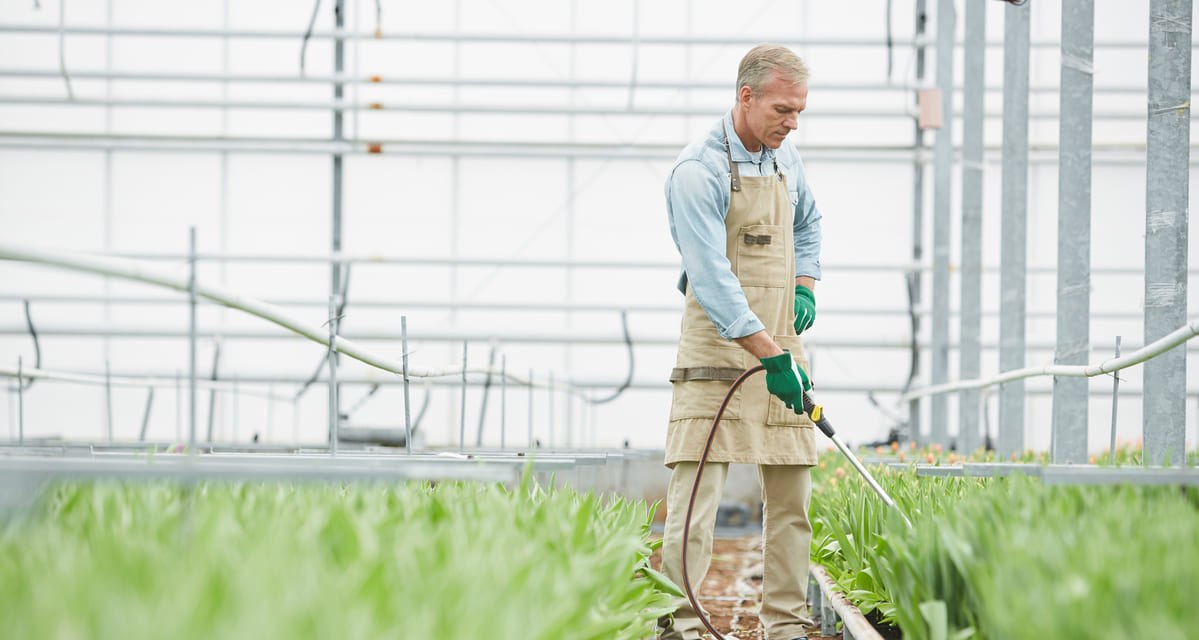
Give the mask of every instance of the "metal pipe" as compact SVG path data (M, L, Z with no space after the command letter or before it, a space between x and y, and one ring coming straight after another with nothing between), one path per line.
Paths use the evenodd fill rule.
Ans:
M196 228L192 225L189 229L189 273L186 290L188 294L189 304L189 450L194 454L196 441L196 403L197 333L197 296L196 257Z
M105 363L105 396L107 441L112 442L114 439L114 432L112 402L112 390L110 364L106 358Z
M1007 3L1005 7L1004 94L1002 193L1000 307L1000 370L1022 369L1025 362L1025 300L1027 248L1028 112L1030 6ZM1018 379L1000 389L997 453L1004 458L1024 447L1024 384Z
M329 297L329 335L327 356L329 376L328 383L328 394L329 416L328 435L332 456L336 457L338 453L340 413L337 380L337 362L335 345L338 332L338 297L335 293Z
M1091 172L1094 6L1092 0L1063 0L1061 27L1061 103L1058 208L1058 266L1055 364L1084 364L1089 354L1091 219ZM1087 462L1088 380L1078 378L1057 378L1054 383L1055 390L1052 413L1051 461L1055 463L1083 463Z
M407 455L411 455L412 451L411 443L412 439L412 431L410 405L410 385L408 365L407 315L403 315L401 319L402 376L403 380L404 413L405 431L405 451Z
M530 367L528 375L528 384L529 388L528 401L528 428L527 447L531 450L534 446L534 383L534 371Z
M1110 452L1109 465L1115 466L1117 422L1117 415L1120 379L1118 374L1112 373L1113 380L1112 401L1110 439L1109 452ZM1121 336L1116 336L1115 358L1120 358Z
M902 394L902 386L890 381L871 384L867 381L857 381L849 383L821 383L821 393L857 393L894 394L900 397L901 402L911 399ZM299 384L306 379L298 376L251 373L247 375L239 374L236 378L239 385ZM103 376L84 376L25 370L25 377L79 384L103 384ZM159 376L113 375L113 385L144 388L149 386L162 387L170 386L171 380ZM338 376L339 384L367 386L402 385L402 379L381 380L367 376ZM573 389L589 390L610 388L624 382L603 378L587 378L572 380ZM643 391L667 391L671 386L669 382L649 380L631 382L628 388ZM459 389L462 382L443 378L426 380L426 386ZM1033 387L1027 390L1028 396L1052 396L1052 384L1041 387ZM1121 385L1120 392L1123 396L1136 398L1142 395L1143 388ZM269 395L265 392L250 393L246 394L287 402L292 401L294 396ZM1092 389L1088 394L1095 399L1109 399L1111 391ZM0 367L0 377L17 377L17 369ZM1186 390L1186 397L1199 397L1199 388ZM480 381L468 381L468 387L482 386ZM536 388L547 388L546 383L537 383ZM968 385L963 388L986 388ZM232 382L222 383L231 388ZM522 378L520 384L528 385ZM962 390L956 387L952 391Z
M549 407L548 408L548 421L549 433L548 442L551 449L556 448L555 435L555 428L554 395L555 389L554 372L551 368L548 375L548 380L547 391Z
M508 33L418 32L364 33L336 30L332 31L314 31L308 36L312 39L336 38L369 42L471 42L537 44L606 44L629 46L633 41L631 35L617 35L566 33ZM883 39L853 38L798 38L783 36L761 36L752 38L640 35L637 41L643 45L741 46L751 46L768 41L799 48L808 47L884 47L887 43ZM306 34L296 31L262 30L173 29L133 27L106 28L87 26L75 26L63 30L68 35L102 35L152 37L245 38L299 40ZM59 34L58 28L25 24L0 25L0 33L45 34ZM1144 49L1146 42L1133 40L1103 40L1095 44L1101 48ZM1029 45L1038 48L1058 48L1059 42L1051 40L1036 40ZM1005 43L998 41L987 41L986 47L1000 47Z
M300 84L367 83L377 86L439 86L521 88L628 89L628 80L582 79L571 77L556 78L478 77L362 76L354 74L286 76L275 74L183 73L102 71L71 71L73 80L99 80L204 83ZM636 86L643 89L727 91L727 82L698 80L688 81L639 79ZM821 92L845 91L890 93L911 91L911 87L903 84L883 84L820 82ZM11 68L0 70L0 78L59 78L62 73L52 70ZM1147 88L1142 85L1095 86L1095 93L1121 93L1143 95ZM1030 93L1059 93L1059 86L1054 85L1030 86ZM1004 88L1000 85L983 86L986 92L1000 93ZM961 90L963 86L955 86L955 90Z
M965 31L963 115L962 163L961 174L962 194L960 272L959 379L972 379L981 374L981 331L983 168L984 123L982 116L984 104L985 52L982 42L986 32L986 2L967 2L965 8ZM971 452L983 444L980 429L981 398L979 392L970 390L959 395L958 451Z
M461 394L460 419L459 450L460 453L464 451L465 433L465 414L466 408L467 386L468 354L468 342L464 340L463 345L462 371L461 374L462 379Z
M1187 289L1190 134L1192 3L1175 0L1150 0L1150 29L1149 33L1147 159L1144 310L1144 334L1146 342L1158 339L1187 318ZM1147 364L1144 373L1146 391L1143 418L1144 464L1185 464L1186 406L1182 393L1186 383L1186 353L1180 350Z
M924 179L925 167L924 152L924 135L918 118L913 118L914 138L912 159L914 183L913 196L913 229L912 262L918 264L923 263ZM916 78L918 84L924 84L926 47L923 43L927 24L926 0L917 0L915 9L916 53ZM921 438L921 415L920 400L914 399L908 405L908 436L915 441ZM910 303L913 307L920 306L922 298L922 274L918 272L908 272L909 285L911 298ZM920 373L920 353L913 350L910 376L914 379ZM920 317L912 320L912 340L918 340L920 332Z
M642 162L648 159L670 159L675 155L659 145L633 144L621 147L599 143L577 143L570 145L527 143L508 141L454 143L430 141L367 142L334 146L331 142L316 141L262 140L243 138L205 140L201 138L187 139L162 136L103 136L0 132L0 148L48 150L101 150L154 152L211 153L227 152L275 154L279 153L400 155L407 156L435 153L452 157L519 158L530 159L573 157L613 161ZM817 158L826 163L853 163L887 161L925 163L923 156L912 159L910 148L904 146L876 147L838 145L834 147L805 148L805 157ZM1144 162L1135 143L1113 145L1113 150L1130 150L1138 154L1123 156L1098 155L1093 160L1094 165L1143 167ZM1038 155L1030 156L1030 163L1037 165L1057 165L1056 148L1052 145L1039 145ZM1000 164L996 154L988 147L986 161L990 164ZM1191 166L1199 165L1199 160L1191 159ZM171 143L172 139L186 142Z
M22 357L18 355L17 382L18 410L18 442L23 444L24 438L24 431L23 414L24 404L23 400L24 386L24 374Z
M210 388L209 393L210 397L209 402L208 422L207 429L207 442L214 442L214 427L216 412L217 389ZM222 341L221 336L218 334L213 336L214 344L212 367L210 375L210 381L216 381L219 376L219 365Z
M500 445L501 449L506 448L506 389L507 385L506 370L506 354L501 357L501 425L500 429L501 433L501 441Z
M483 445L483 435L486 418L486 412L488 401L490 388L492 383L492 377L489 372L485 378L479 412L479 419L476 437L476 447L480 449ZM490 345L488 361L488 369L494 368L496 351L496 342L493 340Z
M482 104L386 103L381 102L354 104L339 99L332 102L306 101L243 101L100 98L79 97L69 100L50 96L0 95L0 104L19 105L139 108L306 110L363 111L409 113L495 114L536 116L553 115L623 117L698 117L712 114L712 107L704 106L691 108L642 106L633 108L530 104L518 105L491 103ZM805 118L869 119L910 118L911 114L906 108L884 109L831 107L805 112ZM1100 120L1144 120L1145 114L1134 112L1105 111L1094 113L1094 118ZM1053 111L1040 111L1028 114L1034 120L1057 120L1061 115ZM999 119L1005 115L1001 110L984 112L987 119ZM945 109L944 114L961 115ZM953 89L950 83L945 90Z
M936 133L935 142L933 227L932 326L931 382L935 385L944 383L948 378L949 302L950 236L951 226L953 150L952 142L954 98L953 88L954 38L956 18L953 0L938 0L937 15L936 79L940 92L943 121ZM935 396L931 401L929 441L933 443L948 444L948 405L945 396Z
M144 412L142 425L139 434L139 441L145 441L154 397L154 387L149 387L145 410Z
M572 344L581 345L626 344L623 335L607 333L549 332L498 334L486 329L419 333L414 339L433 342L487 341L493 339L502 343L539 344ZM98 328L90 324L39 328L39 336L76 337L104 336L140 339L178 338L188 336L187 332L180 329L147 328L137 325ZM890 338L880 336L871 340L850 339L808 340L808 344L821 349L911 349L909 338L897 336ZM229 340L245 339L254 340L295 339L296 335L270 330L230 329L219 327L199 334L201 338ZM365 330L356 334L338 334L337 341L339 345L370 341L397 341L402 338L398 333ZM638 346L662 346L677 345L677 336L659 335L655 336L638 336ZM0 336L28 335L20 325L0 325ZM1056 342L1027 342L1028 352L1055 350ZM1002 342L983 342L979 345L984 350L1002 349ZM396 371L362 360L366 363L396 374L402 374L402 365L396 364ZM472 369L473 373L485 374L495 369L479 366ZM427 377L447 374L431 371L424 373L412 373L417 377ZM931 347L929 342L919 341L916 345L923 349ZM961 346L956 342L947 342L947 347L952 350ZM319 340L320 345L327 346L327 335ZM1107 345L1097 344L1094 349L1105 349ZM361 348L355 347L355 353L366 354ZM459 372L458 366L453 366L453 376ZM339 347L344 353L351 354L344 347ZM371 359L375 356L362 355Z
M546 303L531 301L460 302L419 300L360 300L353 301L351 306L363 308L408 309L417 308L471 310L490 310L536 312L610 313L624 311L632 313L679 313L678 305L577 304ZM41 295L21 292L14 294L0 294L0 303L28 301L43 304L98 304L171 305L186 304L186 300L156 296ZM866 316L887 316L908 315L911 311L906 308L868 308L821 306L821 316L839 315ZM1122 311L1118 312L1096 312L1091 314L1091 318L1115 320L1143 320L1143 312ZM263 301L273 305L288 307L323 307L327 304L322 301L297 299L273 299ZM1055 319L1056 310L1034 310L1027 313L1028 318ZM997 317L1000 311L996 309L983 309L980 315ZM931 308L918 308L913 311L920 316L931 314ZM961 315L961 310L951 307L948 313L952 316ZM1045 274L1035 274L1036 268L1029 268L1029 275L1057 275L1051 271ZM1126 275L1140 275L1144 272L1138 269L1129 271ZM1106 270L1094 267L1091 274L1097 274ZM1199 270L1191 270L1193 275L1199 275Z

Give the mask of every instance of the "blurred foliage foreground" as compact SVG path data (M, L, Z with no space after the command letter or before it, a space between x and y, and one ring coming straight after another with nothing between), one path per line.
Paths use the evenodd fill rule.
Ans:
M912 521L912 529L877 497L838 453L825 453L813 473L813 561L825 565L843 592L874 620L900 627L906 640L1096 638L1142 638L1181 640L1199 637L1199 489L1170 486L1047 486L1022 474L1004 479L917 477L913 466L901 472L879 464L870 470ZM891 450L874 452L934 465L944 461L940 450ZM1126 446L1118 451L1117 462L1139 463L1139 453ZM1027 451L1014 459L1025 463L1043 460ZM994 460L993 456L980 451L964 460Z
M497 485L453 484L302 485L282 484L62 484L47 489L35 510L0 517L0 638L288 638L630 639L651 636L653 619L668 612L670 586L648 567L650 509L644 503L528 487L527 482L514 492Z

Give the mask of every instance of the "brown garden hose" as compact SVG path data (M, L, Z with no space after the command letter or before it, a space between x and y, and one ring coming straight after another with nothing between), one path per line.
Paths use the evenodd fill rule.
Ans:
M705 615L692 588L688 573L687 553L690 528L694 505L702 477L703 469L709 455L717 427L728 404L739 386L752 375L765 369L759 365L746 371L737 378L730 387L715 416L699 462L684 521L682 559L683 587L694 612L716 640L726 640L724 636L717 631ZM877 482L852 452L841 440L825 416L821 405L815 403L806 390L803 394L803 411L824 434L829 437L841 452L846 457L884 502L899 511L910 528L911 523L898 507L894 501Z

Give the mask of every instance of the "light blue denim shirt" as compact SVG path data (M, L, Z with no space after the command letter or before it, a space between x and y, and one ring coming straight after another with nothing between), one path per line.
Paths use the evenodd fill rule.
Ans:
M730 183L728 161L724 145L724 129L729 132L731 154L742 176L770 176L774 174L776 155L779 168L785 176L794 212L795 275L820 279L821 216L805 178L802 161L794 145L786 142L776 151L763 146L760 153L748 152L735 132L731 109L704 137L690 144L680 153L664 187L671 234L683 260L677 289L685 293L689 283L700 305L723 337L730 340L750 335L764 329L764 325L751 310L727 257L725 220L730 202Z

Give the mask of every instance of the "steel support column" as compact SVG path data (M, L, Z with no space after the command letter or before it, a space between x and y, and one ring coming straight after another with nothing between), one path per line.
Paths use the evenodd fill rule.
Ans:
M1191 0L1151 0L1149 43L1144 335L1147 341L1156 340L1187 321L1188 214L1192 5ZM1177 349L1146 362L1144 370L1144 398L1143 421L1144 460L1147 465L1165 464L1182 465L1185 453L1185 409L1186 351Z
M1092 0L1062 0L1062 17L1059 182L1057 300L1055 364L1086 365L1089 357L1092 142L1094 8ZM1088 378L1055 377L1052 415L1051 460L1055 463L1083 463L1087 461L1088 411Z
M981 347L982 229L984 137L985 57L985 21L987 4L983 2L967 2L965 12L965 36L962 157L962 204L960 276L960 319L959 378L965 380L978 378L980 374ZM959 394L958 451L970 453L983 444L979 429L980 413L980 391L968 390Z
M937 58L936 81L941 93L943 119L935 140L934 177L932 329L931 384L942 384L948 381L949 331L949 283L952 192L954 88L953 68L956 15L953 0L937 0ZM929 439L933 443L948 443L948 398L942 394L931 398L930 431Z
M1000 308L1000 346L999 363L1001 372L1023 368L1025 363L1025 332L1027 241L1027 193L1029 141L1028 122L1030 7L1026 3L1005 5L1002 192ZM1024 447L1024 381L1016 380L1005 384L1000 390L998 435L996 449L1003 457Z
M923 258L924 160L924 133L917 119L915 126L913 157L913 264L920 264ZM926 0L916 0L916 76L918 84L922 83L925 75L925 47L922 43L927 23ZM916 398L908 404L908 437L912 440L920 440L921 411L920 400ZM913 310L921 305L922 280L920 271L912 271L907 274L909 293L909 303ZM914 346L912 350L912 361L909 376L912 380L920 373L919 348ZM915 315L912 319L912 340L917 343L920 333L920 317Z

